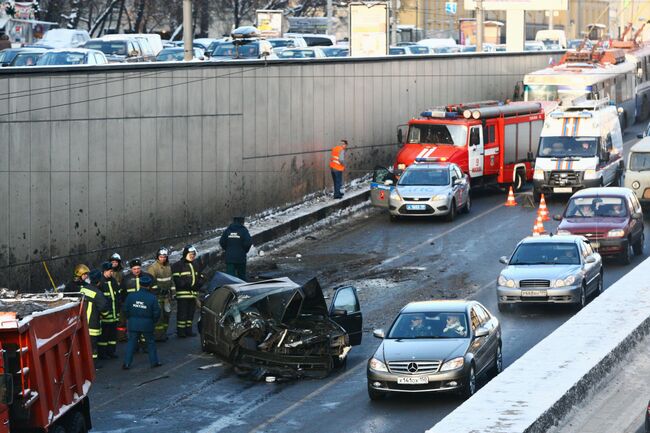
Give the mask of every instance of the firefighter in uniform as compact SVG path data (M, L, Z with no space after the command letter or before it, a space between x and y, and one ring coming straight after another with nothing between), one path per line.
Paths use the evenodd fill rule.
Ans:
M86 265L82 264L78 264L74 270L73 279L65 285L64 292L79 293L81 288L88 284L88 279L90 271Z
M118 253L113 253L110 258L110 263L112 264L113 272L113 277L116 281L118 285L117 287L120 287L123 279L123 269L121 257Z
M194 261L197 255L197 249L193 246L189 245L184 248L181 260L172 265L173 278L176 289L177 309L177 337L182 338L197 335L192 332L193 319L196 306L198 291L203 282L204 278Z
M128 340L125 358L122 368L129 369L133 360L133 356L136 350L140 337L143 337L147 344L149 361L152 368L161 366L157 354L155 342L153 335L155 323L159 320L160 314L160 310L156 296L148 290L153 283L153 279L148 275L143 275L139 281L139 288L137 292L132 292L126 297L123 310L124 314L127 319Z
M220 245L225 252L226 273L237 277L246 282L246 264L247 254L252 245L252 240L250 234L244 225L244 217L234 217L233 221L223 233L220 239Z
M348 144L347 140L341 140L339 145L332 148L330 161L329 165L331 170L332 177L334 185L334 198L339 199L343 197L341 190L343 179L343 173L345 169L345 150Z
M102 277L100 285L102 292L108 303L108 308L101 318L101 324L102 332L98 342L99 359L112 359L117 358L116 352L117 336L117 327L119 320L119 287L116 281L113 277L113 268L111 262L104 262L102 265Z
M152 291L157 297L161 313L160 318L155 326L154 335L156 341L165 341L168 339L167 335L172 303L172 299L175 295L175 289L172 277L172 272L168 257L170 252L165 248L160 248L157 253L155 262L147 268L147 272L155 278L155 282L152 287Z
M101 271L95 269L89 273L90 284L82 286L79 292L84 297L86 309L86 315L88 323L90 337L93 354L93 359L97 361L98 355L98 340L102 332L100 321L101 315L108 311L108 303L99 287L101 283L102 277ZM101 368L96 362L95 367Z
M119 300L122 305L128 294L137 292L140 288L141 284L141 279L145 274L153 280L152 276L142 270L141 263L139 259L134 259L129 263L131 271L124 278L121 284ZM125 341L126 335L124 334L125 330L126 320L121 311L120 314L120 323L118 328L122 330L122 332L119 336L121 341Z

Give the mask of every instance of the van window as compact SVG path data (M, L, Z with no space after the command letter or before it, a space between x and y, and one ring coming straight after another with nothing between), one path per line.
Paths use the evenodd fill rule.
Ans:
M480 128L476 127L472 127L470 131L470 146L480 144Z
M650 171L650 153L646 152L632 152L630 159L629 169L633 171Z

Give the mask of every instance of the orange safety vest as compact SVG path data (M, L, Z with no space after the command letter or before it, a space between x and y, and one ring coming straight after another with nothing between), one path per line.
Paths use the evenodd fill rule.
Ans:
M330 164L329 165L331 169L338 171L344 171L345 167L344 166L340 161L340 155L343 150L344 150L344 146L338 145L332 149L331 154Z

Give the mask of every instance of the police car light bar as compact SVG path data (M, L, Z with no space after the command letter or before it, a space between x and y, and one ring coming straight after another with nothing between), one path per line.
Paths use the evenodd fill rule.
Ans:
M446 157L416 157L415 159L415 163L419 163L436 162L444 162L448 161Z
M456 118L458 117L458 113L452 112L447 112L443 110L426 110L428 111L423 111L421 114L422 117L437 118Z

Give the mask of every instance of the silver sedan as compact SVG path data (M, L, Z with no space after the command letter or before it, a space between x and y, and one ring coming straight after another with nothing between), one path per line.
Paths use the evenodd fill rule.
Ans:
M448 221L453 221L458 212L469 213L471 208L470 183L468 176L464 174L456 164L440 162L442 163L418 163L410 165L403 173L395 185L394 177L385 169L381 167L375 170L375 174L371 188L371 200L374 206L388 208L392 220L402 217L411 216L445 216Z
M512 304L529 303L544 303L573 304L580 308L585 306L590 295L597 295L603 291L603 269L601 256L594 251L586 238L572 235L570 236L550 236L528 237L519 242L511 258L501 257L500 261L507 265L502 271L497 281L498 309L503 311Z

